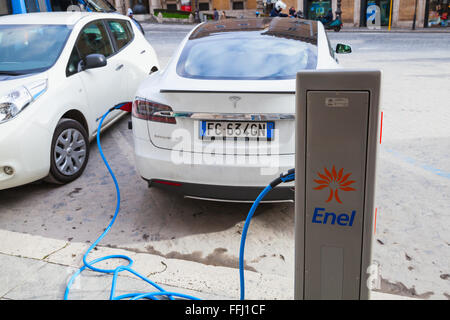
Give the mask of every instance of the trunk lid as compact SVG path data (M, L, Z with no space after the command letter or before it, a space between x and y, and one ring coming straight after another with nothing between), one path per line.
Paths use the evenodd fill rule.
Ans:
M176 124L172 124L148 121L149 136L153 144L158 147L171 150L205 154L228 155L234 155L291 154L295 153L294 138L295 91L292 90L296 80L284 81L288 86L280 86L280 81L275 84L271 81L258 81L258 88L253 81L251 88L248 84L233 82L233 87L230 88L230 81L226 85L227 91L214 91L210 89L226 87L216 83L222 81L203 81L203 86L195 85L199 81L193 81L194 85L188 89L174 86L162 86L160 93L161 102L171 107L173 111L170 115L175 116ZM263 126L271 122L274 126L272 139L260 138L201 138L202 121L229 123L252 124L256 122Z

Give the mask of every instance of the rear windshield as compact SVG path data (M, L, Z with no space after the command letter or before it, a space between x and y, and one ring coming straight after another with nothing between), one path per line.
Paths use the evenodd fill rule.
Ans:
M254 80L293 79L299 70L315 69L317 65L317 45L299 40L285 38L264 34L260 31L247 31L243 32L230 32L208 36L203 38L189 40L183 50L177 65L177 73L183 77L199 79Z

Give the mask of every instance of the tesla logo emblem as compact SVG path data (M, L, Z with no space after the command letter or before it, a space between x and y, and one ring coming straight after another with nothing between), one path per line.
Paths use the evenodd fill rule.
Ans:
M313 179L319 185L312 189L317 190L321 190L329 187L330 194L326 202L330 202L334 197L338 203L342 203L339 197L338 190L345 191L354 191L354 188L350 187L356 181L347 179L351 176L351 172L344 175L344 170L342 167L337 173L334 164L330 172L326 167L323 173L318 172L317 174L320 179Z
M230 96L229 99L233 104L234 108L238 107L237 106L238 101L242 100L241 99L241 97L237 96Z

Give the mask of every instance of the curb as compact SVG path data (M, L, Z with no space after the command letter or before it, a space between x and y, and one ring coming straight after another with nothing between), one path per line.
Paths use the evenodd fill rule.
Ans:
M177 288L179 292L191 292L191 294L200 298L208 298L232 300L239 299L239 272L237 268L207 265L191 261L165 258L154 254L138 253L121 249L98 246L89 254L88 261L108 255L127 255L134 261L133 269L155 282L163 287L168 286ZM57 296L63 297L66 283L70 277L82 264L82 258L90 244L70 242L4 230L0 230L0 254L56 266L62 266L61 271L64 275L64 280L56 288L61 291ZM269 300L281 299L286 300L293 300L293 280L276 275L260 273L246 270L246 299ZM110 283L111 275L96 273L89 270L82 272L94 275L103 284L93 287L110 289L107 284L99 279L107 278L106 283ZM119 266L118 260L108 260L98 264L100 268L113 268ZM135 279L146 284L144 281L129 273L120 273L118 279ZM7 288L9 280L0 278L0 287L8 292L15 288ZM43 275L26 274L28 282L33 282L32 276L41 279ZM39 297L39 293L34 294L27 292L26 296ZM129 292L137 292L136 287L128 287ZM100 293L96 291L94 298L98 297ZM118 280L119 283L126 280Z
M0 281L0 300L46 299L53 300L63 299L65 287L69 279L82 264L82 257L90 244L76 243L34 235L24 234L0 229L0 258L4 271ZM112 254L120 254L128 256L135 261L133 269L149 278L167 290L183 293L210 300L239 300L239 269L217 266L205 265L200 263L176 259L168 259L154 254L138 253L121 249L97 246L97 250L93 250L89 257L89 260ZM264 274L246 270L245 274L246 286L246 299L255 300L293 300L294 280L271 274ZM83 300L96 300L108 298L111 285L112 275L97 273L86 269L73 284L68 298ZM146 292L156 290L142 280L131 274L122 274L118 276L117 295L133 292ZM370 300L416 300L414 298L372 291ZM108 260L101 263L101 268L113 268L119 265L116 260Z

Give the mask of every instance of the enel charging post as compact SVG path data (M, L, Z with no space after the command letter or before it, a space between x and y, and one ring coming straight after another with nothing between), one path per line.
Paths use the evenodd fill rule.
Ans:
M374 198L377 146L379 127L379 108L381 73L377 70L324 70L304 71L297 73L296 106L295 249L295 299L369 299L370 291L368 284L369 276L368 269L371 263L372 240L374 219Z

